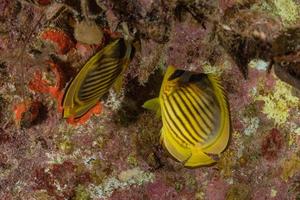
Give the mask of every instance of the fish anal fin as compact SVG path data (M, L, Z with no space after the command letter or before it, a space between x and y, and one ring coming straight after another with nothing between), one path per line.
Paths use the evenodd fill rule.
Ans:
M71 111L71 107L67 106L65 106L63 110L63 118L68 118L74 115L72 113Z
M185 148L179 144L174 139L172 135L164 128L162 128L161 133L162 134L161 139L164 146L173 157L180 162L182 162L182 163L186 160L191 156L191 151L189 148Z
M64 107L64 111L63 116L65 118L69 118L71 117L78 118L82 116L87 112L99 102L98 100L94 100L94 101L87 103L83 105L76 105L72 107Z
M194 147L191 152L192 152L190 157L185 161L184 166L189 167L195 167L209 165L215 163L216 161L210 157L210 156L203 152L201 148L197 147Z

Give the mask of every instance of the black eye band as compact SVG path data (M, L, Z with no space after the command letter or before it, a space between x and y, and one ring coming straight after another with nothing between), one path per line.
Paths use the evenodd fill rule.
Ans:
M186 71L182 70L176 70L168 79L168 81L174 80L174 79L179 77Z

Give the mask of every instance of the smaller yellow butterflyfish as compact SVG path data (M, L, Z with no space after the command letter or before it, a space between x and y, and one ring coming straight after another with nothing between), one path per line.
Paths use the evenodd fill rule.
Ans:
M82 68L70 84L65 93L63 103L63 117L67 118L71 117L76 118L80 117L90 110L91 108L95 106L104 95L108 93L109 89L114 86L118 93L121 88L123 80L123 73L129 65L130 59L132 52L132 46L130 41L125 40L122 38L118 38L107 45L101 50L88 60L86 64Z

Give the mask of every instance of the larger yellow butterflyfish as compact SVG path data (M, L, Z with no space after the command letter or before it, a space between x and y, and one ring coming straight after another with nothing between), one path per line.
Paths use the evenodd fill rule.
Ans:
M156 111L157 115L162 117L161 142L173 157L184 164L184 166L193 167L208 165L216 162L212 155L218 155L225 150L230 138L230 119L229 108L224 90L221 85L219 78L213 75L207 74L198 74L188 71L178 70L172 66L169 66L164 77L159 96L146 102L143 106L148 109Z

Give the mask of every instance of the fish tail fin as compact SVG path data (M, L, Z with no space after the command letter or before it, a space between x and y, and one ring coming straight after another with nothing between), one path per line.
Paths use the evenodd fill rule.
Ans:
M184 166L191 167L195 167L199 166L208 165L215 163L216 161L210 157L210 156L205 153L204 153L202 149L198 147L194 147L191 152L191 156L185 161Z

